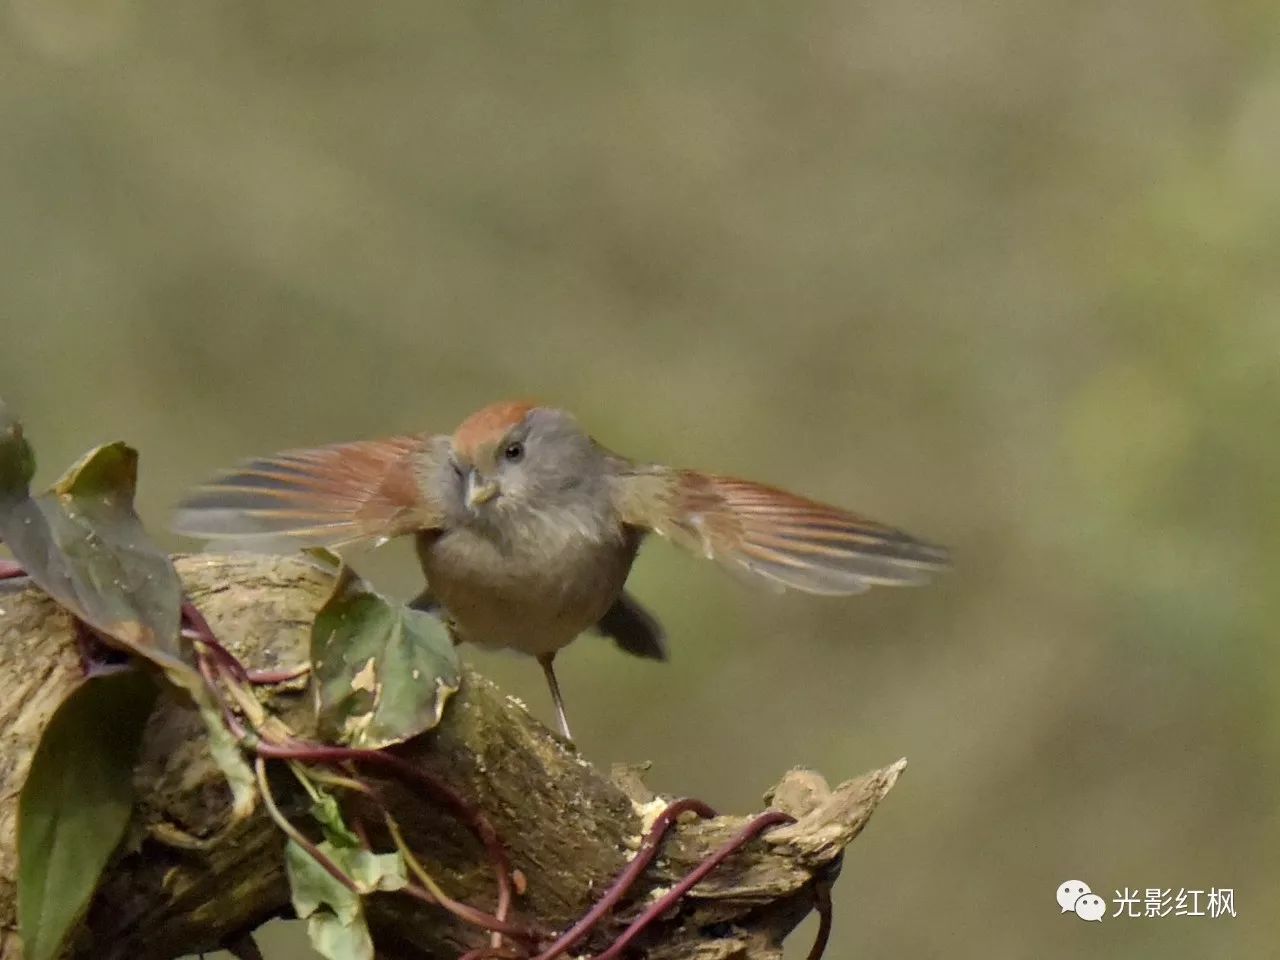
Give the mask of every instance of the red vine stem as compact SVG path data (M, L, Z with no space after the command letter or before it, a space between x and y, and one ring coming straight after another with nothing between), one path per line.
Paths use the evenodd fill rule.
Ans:
M305 664L299 667L270 670L247 669L246 678L251 685L272 685L284 683L303 677L310 672L310 666Z
M682 799L673 802L660 814L646 835L636 856L589 912L534 960L555 960L586 936L628 891L634 885L657 854L661 842L673 824L683 813L691 811L704 818L715 817L715 810L697 799Z
M505 913L511 902L512 892L509 860L495 830L486 816L445 783L396 756L384 752L295 741L276 743L260 741L252 746L258 754L269 759L287 759L325 763L354 762L358 764L385 768L403 781L410 782L421 788L462 820L485 848L493 867L499 891L498 906L494 916L505 922Z
M504 847L484 813L443 782L395 756L383 752L317 744L305 741L268 742L249 735L221 695L217 697L233 735L257 754L255 770L263 796L278 825L336 880L354 891L354 881L291 825L276 808L266 782L263 759L295 760L331 764L350 762L380 766L404 781L415 783L451 810L483 844L493 866L499 894L494 916L454 900L447 904L427 890L411 886L404 891L426 902L438 904L479 926L524 939L535 935L530 929L506 923L513 895L510 865ZM716 816L711 807L693 798L672 802L655 821L636 856L590 911L533 960L555 960L586 936L637 882L656 854L662 840L680 815L691 810L704 818ZM596 960L616 960L653 923L672 908L721 863L755 837L773 826L795 822L793 816L770 810L756 817L641 914ZM216 638L207 620L190 599L183 597L181 613L191 628L189 635L207 649L196 657L201 677L216 694L221 672L232 682L279 683L305 675L309 667L272 671L251 671ZM820 960L828 944L833 922L829 881L818 880L813 891L820 924L808 960ZM529 954L496 941L463 954L458 960L524 960ZM0 581L27 576L24 567L13 561L0 559Z
M360 891L356 882L339 866L296 828L279 809L274 800L267 778L263 758L259 757L255 760L254 768L255 774L263 800L272 819L287 837L300 847L321 867L349 891L358 895Z
M442 908L459 919L470 924L496 933L503 934L526 942L537 939L537 932L518 924L500 921L494 916L479 909L446 896L442 897L425 887L411 883L403 887L399 891L429 905ZM519 957L526 958L528 954L521 951Z
M666 894L644 911L605 952L598 955L593 960L616 960L629 945L650 925L673 907L694 887L722 862L763 831L775 825L794 822L794 818L780 811L768 811L759 815L742 828L734 837L690 872Z
M429 903L440 906L461 919L499 934L507 934L526 941L535 939L538 935L528 928L507 922L505 918L498 918L448 896L430 876L406 843L395 819L374 794L371 799L381 808L385 824L408 867L422 884L421 888L406 887L405 891Z
M819 927L809 954L807 960L821 960L826 950L832 929L833 911L830 893L831 889L831 882L824 878L814 881L814 905L819 917Z
M383 752L325 745L296 740L279 743L250 736L238 722L225 702L219 697L228 724L238 739L262 758L332 763L351 762L384 767L400 779L415 784L445 806L464 823L483 845L493 867L498 891L493 930L507 932L506 923L513 896L509 859L495 829L483 813L445 783L399 758ZM231 681L251 682L250 673L239 660L216 639L207 620L189 599L183 598L182 613L193 630L194 636L207 651L208 656L198 656L203 679L216 691L215 677L219 671L225 671ZM508 929L514 935L528 937L529 931L512 926Z

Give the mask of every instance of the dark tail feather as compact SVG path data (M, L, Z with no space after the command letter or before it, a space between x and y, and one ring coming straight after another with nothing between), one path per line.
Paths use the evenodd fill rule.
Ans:
M609 637L625 652L639 657L663 661L668 659L664 631L657 619L628 594L623 592L599 622L597 628L602 635Z

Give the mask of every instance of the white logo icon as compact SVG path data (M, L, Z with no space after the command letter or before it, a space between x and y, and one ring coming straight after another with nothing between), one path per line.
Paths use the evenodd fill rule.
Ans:
M1078 898L1074 906L1075 912L1080 919L1087 921L1095 921L1100 922L1105 915L1107 910L1106 903L1101 897L1095 894L1089 893Z
M1089 886L1082 881L1070 880L1059 885L1056 892L1056 898L1062 913L1073 912L1081 919L1087 921L1100 921L1106 913L1106 903L1100 896L1093 894Z

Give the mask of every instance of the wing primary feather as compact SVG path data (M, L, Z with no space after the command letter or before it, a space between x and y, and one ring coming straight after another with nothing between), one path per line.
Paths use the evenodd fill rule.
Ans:
M306 450L287 451L271 457L257 458L228 471L192 492L179 506L172 527L178 533L208 539L232 539L244 546L289 544L295 548L344 545L368 539L380 539L432 525L436 510L424 498L416 478L427 465L433 450L432 438L419 435L340 444Z
M624 479L618 498L624 521L654 530L734 571L748 572L769 582L812 593L837 595L859 593L874 585L916 585L928 582L934 574L951 564L948 550L871 519L766 485L694 471L674 471L652 465L624 464L620 474Z

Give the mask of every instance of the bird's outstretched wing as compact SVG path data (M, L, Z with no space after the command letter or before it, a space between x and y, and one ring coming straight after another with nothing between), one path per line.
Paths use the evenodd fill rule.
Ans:
M426 495L423 479L447 464L447 437L412 435L287 451L247 462L198 487L180 503L172 526L177 533L199 538L229 540L247 548L270 550L341 546L367 540L380 540L439 525L444 511Z
M624 522L659 534L734 571L754 575L778 585L816 594L844 595L859 593L874 585L919 585L950 564L948 551L873 520L772 487L745 480L657 466L628 464L618 458L614 471L614 502Z

